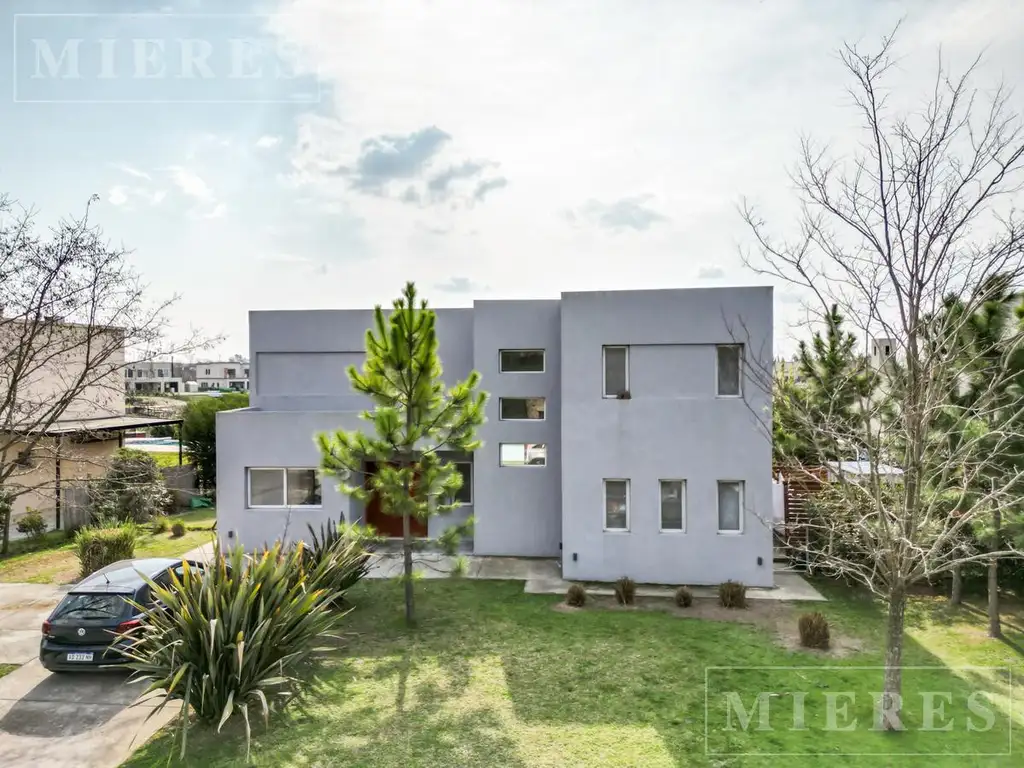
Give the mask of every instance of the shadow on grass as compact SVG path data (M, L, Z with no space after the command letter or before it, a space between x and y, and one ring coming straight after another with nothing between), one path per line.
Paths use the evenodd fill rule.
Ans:
M705 755L704 709L706 667L769 667L740 674L743 692L810 686L815 694L848 686L861 693L879 689L882 670L858 673L854 666L881 666L885 618L881 604L845 588L827 589L834 601L820 607L846 633L865 640L865 652L841 661L782 649L765 630L744 624L683 620L658 612L587 609L571 614L551 610L558 597L523 595L521 583L436 580L417 584L418 627L408 631L402 622L399 586L388 582L365 582L354 589L340 650L324 667L322 686L304 701L272 719L270 728L254 727L253 754L256 763L365 766L523 766L540 761L550 765L575 764L710 766L723 764L721 758ZM907 681L915 695L922 685L950 685L959 702L975 687L991 686L991 679L949 676L939 659L908 636L904 664L939 668ZM245 743L237 723L218 736L210 732L190 734L190 755L201 755L204 768L242 764ZM167 760L168 738L163 736L130 761L130 766L161 765ZM743 733L729 739L741 748L763 748L770 740L761 734ZM788 666L813 668L808 674L773 679L771 669ZM809 760L826 742L800 741ZM929 622L928 608L916 609L911 621ZM742 765L773 765L770 757ZM874 748L887 742L875 737Z

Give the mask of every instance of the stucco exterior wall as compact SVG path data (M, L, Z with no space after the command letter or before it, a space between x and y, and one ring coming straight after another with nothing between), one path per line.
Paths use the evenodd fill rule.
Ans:
M770 288L725 289L563 294L561 310L562 371L561 388L563 574L570 579L610 580L625 575L641 582L677 584L713 584L732 578L757 586L772 585L770 430L756 420L767 418L770 403L767 393L747 381L743 398L717 398L715 345L743 342L749 371L771 363L772 297ZM629 400L606 399L602 396L602 345L629 345ZM718 480L742 480L745 484L744 526L741 534L718 533L717 486ZM660 533L660 482L661 479L686 479L686 532ZM604 531L604 482L605 478L630 480L630 523L628 532Z
M478 433L484 444L475 456L477 514L474 537L474 553L489 555L558 556L561 536L560 496L561 492L560 409L560 310L558 300L539 301L476 301L473 310L473 360L482 377L482 388L490 394L487 406L487 420ZM547 447L547 466L499 467L499 443L545 443ZM507 396L546 397L545 420L499 421L499 399ZM543 373L499 373L499 351L503 349L545 349L545 369Z
M54 439L48 438L35 445L31 467L16 470L7 483L18 495L14 500L11 531L12 538L20 537L15 528L17 520L31 508L39 510L51 529L55 527L56 448ZM118 449L119 443L117 439L112 439L83 443L63 442L61 446L61 482L64 487L82 480L101 477L106 473L112 456ZM14 443L8 455L15 455L23 447L23 443Z

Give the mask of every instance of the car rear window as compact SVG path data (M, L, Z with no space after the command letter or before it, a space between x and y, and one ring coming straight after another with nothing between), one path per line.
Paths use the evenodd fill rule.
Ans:
M67 595L59 604L54 614L54 619L67 618L74 618L86 620L98 619L112 619L119 618L126 614L130 606L126 601L131 596L127 594L77 594L73 593Z

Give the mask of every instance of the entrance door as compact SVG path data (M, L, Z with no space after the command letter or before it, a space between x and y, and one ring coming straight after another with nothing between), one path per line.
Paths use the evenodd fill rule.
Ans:
M365 505L363 524L371 526L382 536L400 539L403 535L403 522L400 516L390 515L383 512L380 499L376 493L372 493ZM415 518L410 518L410 529L412 537L427 537L427 526L425 522ZM370 480L377 470L377 465L372 462L368 462L365 467L364 486L366 490L370 489Z

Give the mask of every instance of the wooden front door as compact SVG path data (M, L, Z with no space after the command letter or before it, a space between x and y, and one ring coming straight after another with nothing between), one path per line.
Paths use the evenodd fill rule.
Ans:
M400 539L403 535L403 524L402 517L384 513L379 496L373 492L365 505L363 524L371 526L382 536ZM425 522L413 517L410 521L410 529L412 537L427 537L427 527ZM364 486L366 490L370 490L370 480L377 470L377 465L372 462L368 462L365 467Z

